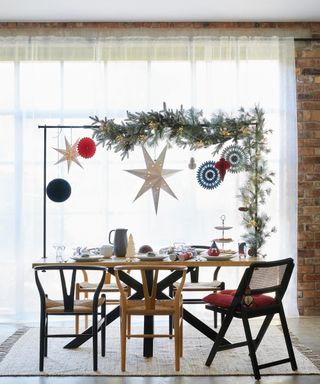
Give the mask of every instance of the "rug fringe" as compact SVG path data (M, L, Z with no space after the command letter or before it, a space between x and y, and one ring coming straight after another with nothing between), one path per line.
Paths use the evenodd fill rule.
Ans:
M320 356L313 351L308 347L301 343L300 339L297 336L291 332L289 332L293 346L306 357L320 370ZM276 325L279 330L282 331L282 327L279 323L278 325Z
M24 326L20 328L19 328L10 336L3 342L0 345L0 362L2 361L14 345L30 328L31 327Z

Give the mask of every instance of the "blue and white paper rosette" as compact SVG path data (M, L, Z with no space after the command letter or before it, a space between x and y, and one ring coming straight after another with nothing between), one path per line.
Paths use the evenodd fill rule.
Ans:
M230 145L224 149L222 153L222 157L230 163L230 167L229 170L231 173L235 173L240 172L244 170L248 162L248 158L246 153L245 152L244 148L238 145Z
M217 187L221 182L221 180L219 172L215 167L215 162L213 161L207 161L203 163L202 163L198 169L197 172L197 179L200 186L206 189L213 189Z

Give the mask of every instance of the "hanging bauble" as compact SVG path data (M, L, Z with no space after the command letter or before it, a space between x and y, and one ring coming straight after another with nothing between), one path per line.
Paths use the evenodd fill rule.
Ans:
M79 142L77 148L79 155L84 158L90 158L95 154L96 150L96 145L93 139L92 139L88 137L83 137Z
M248 159L246 154L244 148L236 144L235 145L231 145L225 148L222 153L222 157L227 161L230 163L230 169L229 169L231 173L236 173L244 170L248 162Z
M47 195L49 199L55 202L63 202L67 200L70 197L71 193L71 187L69 183L65 180L60 178L56 178L49 182L46 189Z
M221 178L220 177L219 172L215 167L215 162L213 161L206 161L198 168L197 175L197 179L200 186L206 189L213 189L217 187L221 182Z
M226 172L230 167L230 163L222 157L219 161L215 163L215 167L219 170L220 177L223 182L224 179L224 175L225 177Z
M188 168L192 170L196 168L196 165L194 157L192 157L191 156L190 161L188 165Z

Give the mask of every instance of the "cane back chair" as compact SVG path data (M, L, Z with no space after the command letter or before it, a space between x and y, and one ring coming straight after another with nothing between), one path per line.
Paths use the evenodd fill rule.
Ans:
M213 310L221 313L225 316L212 348L206 362L206 366L210 366L217 352L223 350L239 347L247 345L253 369L254 375L258 381L261 377L260 370L272 366L286 363L290 363L293 370L298 370L282 303L282 299L286 291L295 264L291 258L286 259L267 262L254 262L246 269L238 287L236 291L228 290L206 296L203 300L207 303L206 308L209 310ZM278 360L262 364L258 364L256 352L275 314L279 314L287 350L289 357ZM224 344L224 337L234 317L242 319L246 341L232 344ZM255 339L253 339L249 323L249 319L261 316L265 317L260 329Z

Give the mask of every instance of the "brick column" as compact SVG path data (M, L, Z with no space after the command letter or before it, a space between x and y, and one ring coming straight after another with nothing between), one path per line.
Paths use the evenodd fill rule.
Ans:
M297 94L298 136L298 307L301 315L320 315L320 42L310 42L303 48L296 48ZM314 32L317 38L320 33L320 29Z

